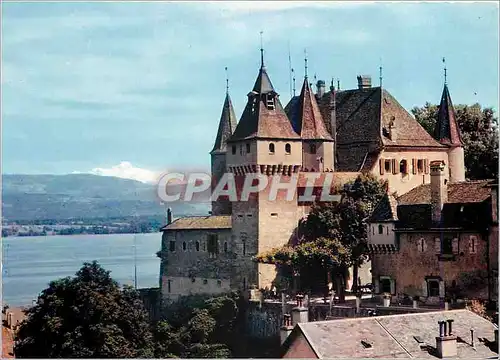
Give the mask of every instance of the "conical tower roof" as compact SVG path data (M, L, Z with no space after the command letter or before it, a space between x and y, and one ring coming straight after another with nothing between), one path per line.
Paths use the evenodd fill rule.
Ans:
M453 105L447 84L445 84L443 90L441 101L439 107L438 119L435 127L434 134L435 139L439 141L441 144L451 146L462 146L462 141Z
M232 135L236 128L237 124L236 116L234 110L230 96L227 91L222 111L217 134L214 146L211 153L218 152L225 152L227 147L227 141Z

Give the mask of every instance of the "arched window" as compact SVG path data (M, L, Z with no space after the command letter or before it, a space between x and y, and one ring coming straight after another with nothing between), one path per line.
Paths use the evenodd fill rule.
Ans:
M183 242L183 251L186 251L187 250L187 246L186 242Z
M379 224L378 227L378 232L379 234L383 234L383 225Z
M200 251L200 244L197 240L195 244L196 251Z
M246 253L246 242L244 239L242 243L243 243L243 255L247 254Z
M269 152L273 154L274 154L275 150L275 145L272 143L270 143L269 146Z
M312 154L316 154L317 148L316 150L316 145L314 144L310 144L310 153Z
M407 174L408 173L407 168L407 161L403 159L403 160L400 161L400 173L405 174Z
M224 247L223 245L224 249L224 252L227 252L228 250L228 246L227 242L224 242Z
M291 152L291 145L287 143L286 145L285 143L285 152L286 154L290 154Z

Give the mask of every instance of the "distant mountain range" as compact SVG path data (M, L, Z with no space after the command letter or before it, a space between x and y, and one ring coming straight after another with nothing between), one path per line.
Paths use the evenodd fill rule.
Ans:
M165 216L166 207L157 197L156 185L148 184L133 180L87 174L72 174L68 175L2 175L2 213L3 219L9 222L16 221L86 219L126 218L137 216ZM194 204L178 202L169 204L173 211L174 217L190 215L206 215L210 209L208 204Z

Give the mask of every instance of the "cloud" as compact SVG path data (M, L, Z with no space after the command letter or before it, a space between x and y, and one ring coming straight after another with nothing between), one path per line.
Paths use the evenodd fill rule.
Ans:
M95 168L87 172L87 173L95 175L104 176L109 176L127 179L131 179L145 183L155 183L158 179L160 173L156 172L146 169L135 167L129 162L123 161L119 164L113 166L109 168ZM75 173L82 173L80 172L72 172Z

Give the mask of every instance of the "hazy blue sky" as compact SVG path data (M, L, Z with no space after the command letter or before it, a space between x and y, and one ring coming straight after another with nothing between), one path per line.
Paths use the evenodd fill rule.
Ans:
M366 4L338 3L247 2L243 3L216 2L210 3L4 3L2 22L2 127L3 173L59 173L84 172L117 173L125 171L148 175L139 169L158 171L184 166L207 168L225 93L225 66L229 68L230 92L238 117L243 109L247 94L253 85L259 66L259 30L264 31L265 60L271 78L285 105L289 99L288 43L290 47L299 90L303 75L303 52L306 47L309 60L309 74L328 81L332 76L340 78L342 88L354 88L357 74L372 74L374 84L378 85L378 68L381 61L384 69L384 86L408 109L416 105L439 101L443 83L442 56L447 58L449 86L454 103L478 103L498 109L498 5L494 3L459 4L433 3Z

